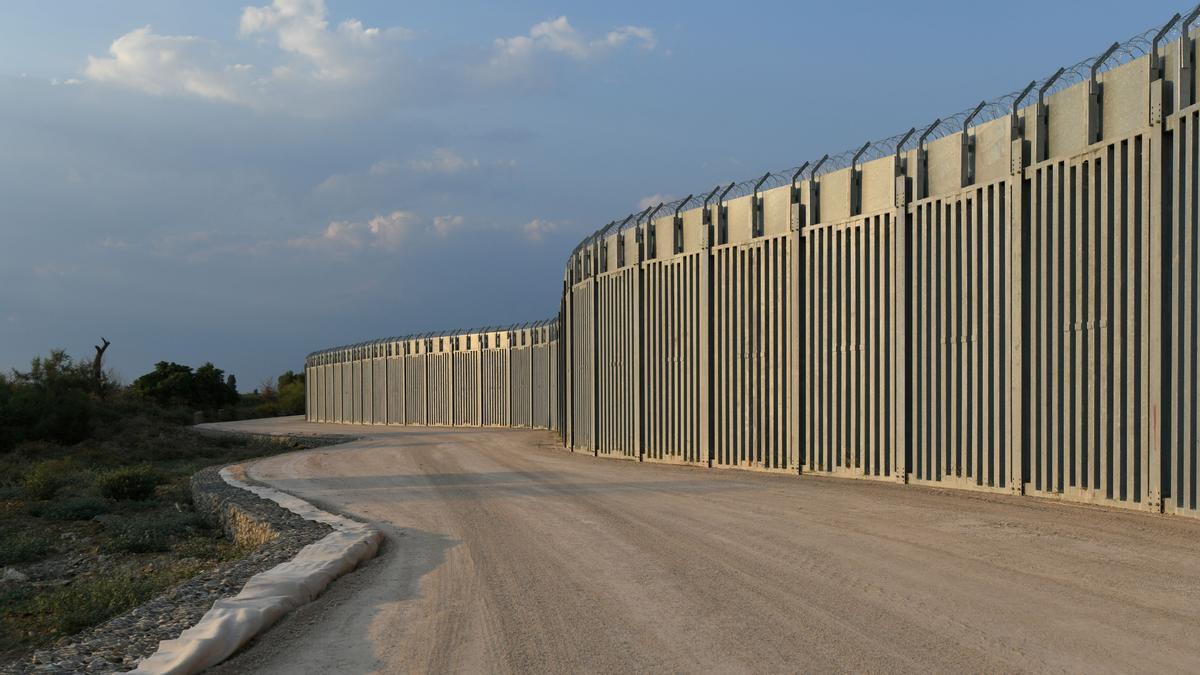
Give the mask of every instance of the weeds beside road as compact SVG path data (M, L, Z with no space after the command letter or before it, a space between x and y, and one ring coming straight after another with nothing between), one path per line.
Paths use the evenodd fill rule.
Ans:
M289 450L291 446L256 438L206 435L147 415L123 421L110 437L65 447L42 442L22 445L0 459L0 663L98 623L138 605L176 583L214 565L248 553L199 518L193 509L189 487L190 476L201 468Z

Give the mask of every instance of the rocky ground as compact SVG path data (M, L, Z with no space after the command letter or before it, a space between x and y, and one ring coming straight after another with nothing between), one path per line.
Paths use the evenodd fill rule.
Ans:
M175 638L185 629L196 623L217 599L237 594L250 577L294 557L300 549L324 536L330 530L327 526L303 519L270 501L226 484L215 467L198 472L191 483L197 510L206 517L221 522L231 538L260 544L248 556L218 565L179 584L147 603L20 660L0 668L0 673L100 673L132 670L141 659L155 652L160 641ZM28 573L6 568L3 574L16 580ZM81 559L67 565L95 564L95 558Z

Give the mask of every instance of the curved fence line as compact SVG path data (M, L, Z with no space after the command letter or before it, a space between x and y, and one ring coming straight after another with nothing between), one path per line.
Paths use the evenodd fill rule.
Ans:
M391 338L315 352L306 359L307 417L310 421L353 424L557 428L561 414L557 320L547 320L518 325Z
M537 328L545 339L530 345L475 332L390 340L318 353L309 359L309 419L361 423L541 426L560 430L566 448L599 456L702 466L817 474L1017 494L1200 517L1200 356L1200 101L1193 11L1001 99L845 154L659 204L608 224L574 247L564 272L560 316ZM539 354L527 368L522 350Z

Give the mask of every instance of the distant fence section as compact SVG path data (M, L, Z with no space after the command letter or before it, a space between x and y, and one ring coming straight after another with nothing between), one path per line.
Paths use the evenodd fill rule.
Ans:
M546 427L558 430L570 450L630 460L837 476L1046 497L1197 517L1200 431L1200 72L1196 67L1196 9L1068 68L1057 70L1009 95L851 151L648 208L603 226L572 250L564 272L560 315L537 329L414 338L321 352L309 359L309 418L317 421Z
M310 421L354 424L443 426L489 426L558 429L561 412L558 323L551 321L528 325L392 338L325 350L311 354L306 361L307 417Z

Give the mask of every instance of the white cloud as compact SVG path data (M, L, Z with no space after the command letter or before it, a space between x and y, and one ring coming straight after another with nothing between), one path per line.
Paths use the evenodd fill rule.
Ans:
M408 92L414 101L422 100L421 91L453 92L457 89L533 81L539 70L555 57L575 62L591 61L620 49L657 47L654 31L644 26L624 25L597 36L588 36L575 29L564 15L535 24L526 34L493 40L491 53L470 64L448 60L426 62L424 71L405 58L398 44L413 34L403 27L372 27L355 18L332 22L324 0L272 0L267 4L246 6L241 10L236 36L243 41L211 40L193 35L162 35L147 24L115 39L104 56L89 56L84 72L91 81L122 86L161 96L186 96L308 116L322 116L334 110L367 106ZM77 84L81 81L71 78L56 84Z
M652 49L657 45L653 31L649 28L637 26L624 26L610 32L600 39L588 40L571 25L565 15L535 24L526 35L498 39L494 42L497 52L493 59L517 59L524 58L538 51L543 51L562 54L577 60L583 60L600 55L608 50L622 46L633 40L639 41L643 48Z
M420 219L417 215L409 211L398 210L385 215L378 215L365 222L339 221L330 222L319 235L302 237L289 240L288 244L295 248L314 250L355 250L368 247L391 251L398 250Z
M557 54L576 61L584 61L596 58L632 42L638 42L643 49L653 49L657 45L652 29L640 26L622 26L597 39L588 39L571 25L565 15L533 25L528 34L496 39L494 43L494 53L487 65L479 74L485 79L495 82L518 79L529 75L539 54Z
M119 37L110 45L108 57L89 56L85 74L94 81L124 86L159 95L185 95L257 107L279 107L308 112L300 101L310 104L330 87L360 86L395 67L399 54L387 46L408 35L407 29L366 27L362 22L351 18L331 28L323 0L275 0L269 5L243 8L238 34L270 49L262 53L265 63L232 62L222 57L225 46L193 35L157 35L149 24ZM327 98L341 102L354 97L341 96Z
M365 26L358 19L347 19L331 30L327 18L327 11L323 0L274 0L271 5L245 7L240 20L239 33L242 37L257 36L270 36L280 50L296 56L312 69L312 76L320 80L340 80L362 76L369 62L369 50L384 39L408 37L410 31L400 28L383 29ZM295 71L289 69L274 71L277 77L292 75Z
M440 237L447 237L462 226L464 222L463 216L459 215L442 215L434 217L433 224L433 229Z
M521 228L526 238L533 241L539 241L546 235L558 229L558 224L550 221L539 219L535 219L521 226Z
M429 157L410 160L408 164L409 168L415 171L427 173L435 172L448 174L460 172L464 170L477 168L481 165L478 158L467 159L462 157L452 150L444 148L438 148L433 151Z
M387 250L397 250L413 225L420 220L413 212L403 211L396 211L384 216L377 216L368 222L368 228L373 238L370 246Z
M657 206L658 204L667 202L676 198L671 195L667 194L656 193L656 194L645 197L638 201L638 209L643 210L650 207Z
M116 39L109 48L109 57L89 57L85 72L92 80L134 88L156 95L185 94L235 103L245 102L236 90L235 81L207 62L207 43L196 36L167 36L154 33L152 27L148 25L132 31Z
M652 29L639 26L622 26L608 33L600 44L613 48L621 46L632 40L640 41L640 46L645 49L654 49L657 45L656 38Z

